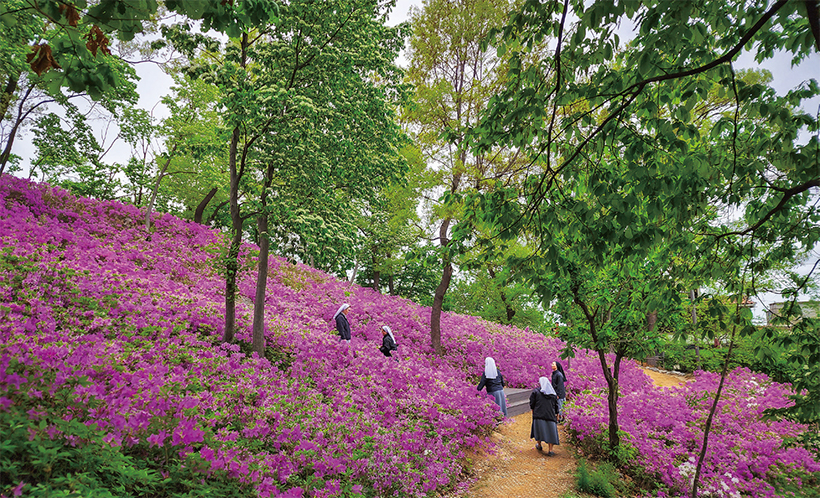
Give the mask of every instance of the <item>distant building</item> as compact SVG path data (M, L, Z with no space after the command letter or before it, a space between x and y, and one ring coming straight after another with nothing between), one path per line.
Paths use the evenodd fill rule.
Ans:
M800 308L804 317L813 318L820 316L820 301L812 301L799 301L796 303ZM775 317L781 314L783 307L789 303L786 302L779 302L770 304L766 312L767 321L767 325L771 325Z

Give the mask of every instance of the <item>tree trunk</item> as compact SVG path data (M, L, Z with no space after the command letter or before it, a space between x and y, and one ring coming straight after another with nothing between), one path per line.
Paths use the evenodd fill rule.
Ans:
M162 179L169 166L177 147L176 143L169 153L166 161L161 170L157 175L156 181L150 197L146 212L145 225L146 223L146 231L150 231L151 223L151 215Z
M730 342L721 375L718 388L708 415L704 429L703 441L696 468L695 474L693 480L691 498L697 498L697 493L700 475L708 444L708 439L717 407L722 391L727 373L730 359L733 350L735 339L735 333L738 326L734 325Z
M233 342L235 329L235 301L237 288L236 279L238 268L238 254L241 242L243 221L240 214L238 199L238 193L239 177L236 162L240 131L238 125L233 131L231 140L229 161L230 171L230 212L232 224L232 238L230 248L226 262L225 319L224 342Z
M349 285L352 285L355 281L356 276L358 268L358 258L354 260L354 265L353 269L352 274L349 281Z
M695 302L697 298L698 294L698 289L694 289L690 291L689 296L692 303L691 316L692 320L692 324L696 326L698 322L697 313L697 308ZM701 361L700 353L697 336L696 336L695 349L696 353L697 363L700 367Z
M237 288L236 282L236 278L238 270L238 254L241 243L242 235L242 221L240 218L238 226L233 223L231 243L226 262L225 313L225 328L223 338L223 342L230 342L234 341L236 316L235 304Z
M619 446L619 440L618 409L617 404L619 396L619 384L618 380L621 355L617 354L614 366L614 375L607 364L605 351L598 346L598 337L595 319L595 315L591 313L585 302L581 301L577 293L577 290L573 290L575 304L579 306L583 312L586 318L590 328L590 332L602 369L608 388L607 397L609 421L608 430L609 445L610 455L615 454Z
M7 83L0 98L0 122L2 122L10 105L14 95L17 89L20 73L15 74L17 75L9 75Z
M20 100L18 107L18 114L14 124L8 136L7 141L2 153L0 153L0 175L2 175L4 171L11 154L11 150L20 125L25 117L23 114L23 106L34 88L35 86L31 85ZM31 110L25 113L27 116Z
M441 280L435 291L433 304L431 312L431 343L434 350L438 356L442 356L443 352L441 344L441 316L444 297L449 287L452 276L453 269L449 256L445 254L443 258L444 265ZM442 221L440 228L440 242L445 251L450 242L447 236L447 233L451 219L447 218Z
M373 274L373 278L372 287L376 292L380 293L380 272L376 270L374 270Z
M259 253L257 279L255 294L252 335L253 333L253 351L257 352L261 358L264 356L265 347L264 326L264 314L266 290L269 262L268 216L266 210L266 188L261 197L262 210L257 217L257 226L259 234Z
M224 342L230 342L234 340L236 317L235 302L237 289L236 280L238 269L238 254L242 238L243 219L240 212L238 191L240 180L245 167L237 168L238 147L240 135L240 128L237 124L232 131L229 153L230 185L229 201L232 226L232 240L226 263L225 312L225 328L223 336ZM243 32L241 44L241 55L240 64L245 67L246 51L248 44L248 34Z
M647 319L646 330L651 333L654 329L656 325L658 316L656 311L654 311L647 314Z
M435 353L439 356L443 356L443 351L441 343L441 316L444 297L448 289L452 275L452 264L447 260L444 266L441 280L435 291L431 315L431 343Z
M210 201L213 199L218 190L216 187L213 187L198 205L195 211L194 220L197 224L202 224L202 219L205 210Z
M388 285L389 295L394 296L396 295L394 285L394 275L391 273L388 277Z

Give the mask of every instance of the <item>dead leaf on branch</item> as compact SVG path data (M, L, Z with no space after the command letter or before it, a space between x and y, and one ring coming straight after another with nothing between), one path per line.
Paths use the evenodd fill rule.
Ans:
M65 3L59 6L60 11L67 20L69 25L73 27L77 27L80 16L79 12L74 5L66 4Z
M51 49L48 44L42 44L38 45L32 46L32 52L26 56L26 60L30 65L31 69L39 76L51 68L61 69L61 67L53 57Z
M110 55L110 51L108 47L109 40L98 26L94 24L88 34L84 38L88 39L86 46L91 53L96 57L98 50L107 55Z

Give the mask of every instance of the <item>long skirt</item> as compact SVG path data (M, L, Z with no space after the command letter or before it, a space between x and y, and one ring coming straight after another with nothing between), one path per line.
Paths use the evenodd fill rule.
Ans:
M533 419L530 437L536 440L536 442L541 441L545 442L549 444L560 445L559 436L556 422L543 420L544 419Z
M488 393L494 396L496 404L500 407L502 412L505 417L507 416L507 410L505 393L503 389L499 390Z

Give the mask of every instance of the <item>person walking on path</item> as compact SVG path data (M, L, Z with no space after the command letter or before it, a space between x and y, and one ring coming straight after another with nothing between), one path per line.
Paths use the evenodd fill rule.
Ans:
M543 452L542 441L547 443L548 447L547 456L556 456L552 450L554 445L560 445L557 425L558 403L556 393L547 377L540 377L539 380L540 387L533 390L530 396L529 403L532 412L531 439L535 439L536 443L536 450Z
M551 365L552 370L551 383L555 390L558 401L558 423L564 423L563 406L566 399L566 392L565 383L567 379L563 367L559 362L555 361Z
M392 357L391 351L397 350L397 345L394 337L392 331L388 325L382 326L382 331L383 335L381 348L380 346L379 350L387 357Z
M337 331L339 332L340 337L340 341L344 341L350 344L351 338L351 332L349 323L346 317L346 312L351 306L346 303L341 305L333 317L335 321Z
M505 384L502 376L496 366L495 360L491 357L485 358L485 368L477 388L480 392L486 385L487 393L494 396L496 404L499 406L504 416L507 417L507 410L505 393L503 388Z

